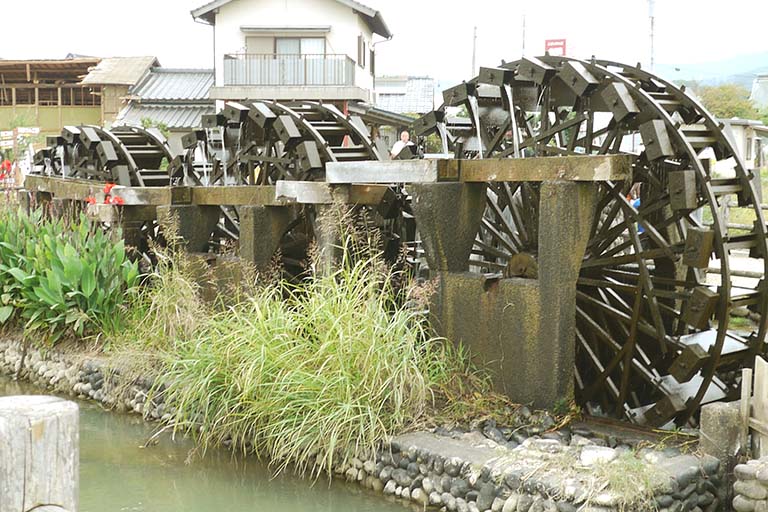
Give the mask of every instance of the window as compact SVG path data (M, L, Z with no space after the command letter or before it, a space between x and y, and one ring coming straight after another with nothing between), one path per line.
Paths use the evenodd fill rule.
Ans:
M366 66L366 62L367 44L363 36L359 34L358 39L358 64L363 70Z
M325 38L275 38L275 53L278 55L325 55Z
M373 47L370 51L370 56L369 54L370 60L370 72L371 76L375 76L375 53L373 49Z
M763 154L762 142L763 142L761 138L756 138L755 155L756 158L755 165L756 168L762 167L764 165L763 158Z
M752 158L753 140L751 137L747 137L746 142L745 160L751 160Z

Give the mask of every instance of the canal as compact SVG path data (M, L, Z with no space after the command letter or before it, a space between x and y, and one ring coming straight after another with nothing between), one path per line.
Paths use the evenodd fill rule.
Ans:
M272 476L265 466L254 459L234 460L226 450L211 450L203 458L195 456L188 462L192 442L163 434L152 446L142 447L152 435L155 427L136 416L105 411L94 403L78 401L80 408L80 512L124 511L137 512L240 512L251 511L403 512L406 508L354 485L335 480L329 485L326 478L313 483L292 475ZM41 394L41 390L0 377L0 396L27 394Z

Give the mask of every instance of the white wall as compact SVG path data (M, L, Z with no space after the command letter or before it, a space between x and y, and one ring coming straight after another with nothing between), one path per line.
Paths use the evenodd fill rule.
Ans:
M330 26L331 30L326 35L326 54L346 54L357 63L357 44L359 35L363 35L370 50L372 41L372 33L360 16L351 9L333 0L234 0L220 8L216 16L215 31L216 86L223 86L223 60L225 54L245 52L246 42L246 34L240 30L240 26L281 26L285 27L318 26ZM367 89L372 89L373 82L370 72L370 59L366 57L366 69L355 66L355 85ZM306 34L318 38L320 34ZM289 37L302 36L291 33Z

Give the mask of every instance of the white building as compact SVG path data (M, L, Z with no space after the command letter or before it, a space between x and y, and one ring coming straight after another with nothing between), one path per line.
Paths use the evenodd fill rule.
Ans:
M768 108L768 74L759 74L754 79L751 92L750 99L760 109Z
M392 35L379 12L353 0L215 0L192 11L194 20L213 25L215 83L210 92L210 99L221 100L267 99L280 100L371 101L375 68L374 35L389 39Z

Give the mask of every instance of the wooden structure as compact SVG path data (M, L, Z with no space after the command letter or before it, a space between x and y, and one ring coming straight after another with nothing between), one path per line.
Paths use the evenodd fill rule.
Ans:
M415 139L437 134L447 159L384 162L387 151L374 142L363 119L315 101L228 103L218 115L204 117L202 128L184 137L184 155L169 155L168 170L141 165L164 152L158 138L127 130L70 129L39 161L38 174L57 183L73 178L124 185L114 190L126 203L121 220L127 232L151 237L156 217L178 211L193 251L235 240L244 258L261 263L269 260L278 247L288 274L301 275L311 240L320 240L321 213L331 201L352 204L382 230L383 252L393 260L405 248L411 260L450 277L469 272L479 288L468 295L444 296L443 306L484 290L514 287L482 307L495 311L484 325L496 326L512 309L493 309L508 299L540 306L542 297L555 297L562 311L570 311L570 284L575 275L575 373L566 370L568 353L557 361L556 377L574 378L576 399L590 411L652 425L685 424L703 404L739 398L738 371L763 352L768 325L768 281L734 281L729 257L738 251L768 269L768 230L756 191L756 180L714 118L682 88L638 68L613 62L549 56L512 61L498 68L482 68L477 77L444 91L444 105L412 123ZM753 213L754 222L745 230L732 229L722 215L722 206L733 199ZM569 321L559 319L550 325L538 320L519 332L520 340L540 344L554 324L569 330ZM719 160L734 161L734 177L718 178L698 155L709 147ZM746 332L730 327L731 311L747 308L761 320ZM448 107L464 107L470 116L460 122L448 117ZM32 181L35 192L51 197L49 184ZM486 346L487 362L500 355L498 348ZM719 264L720 274L707 276L706 270ZM73 200L83 192L66 185ZM138 190L165 184L169 190ZM504 356L508 361L521 355L514 351Z
M741 418L740 446L747 447L748 437L751 430L752 438L752 459L758 459L768 454L768 362L764 359L760 357L755 359L754 370L748 368L742 369L742 380L740 410Z
M0 398L0 512L78 512L79 456L79 422L77 405L73 402L50 396L13 396Z

